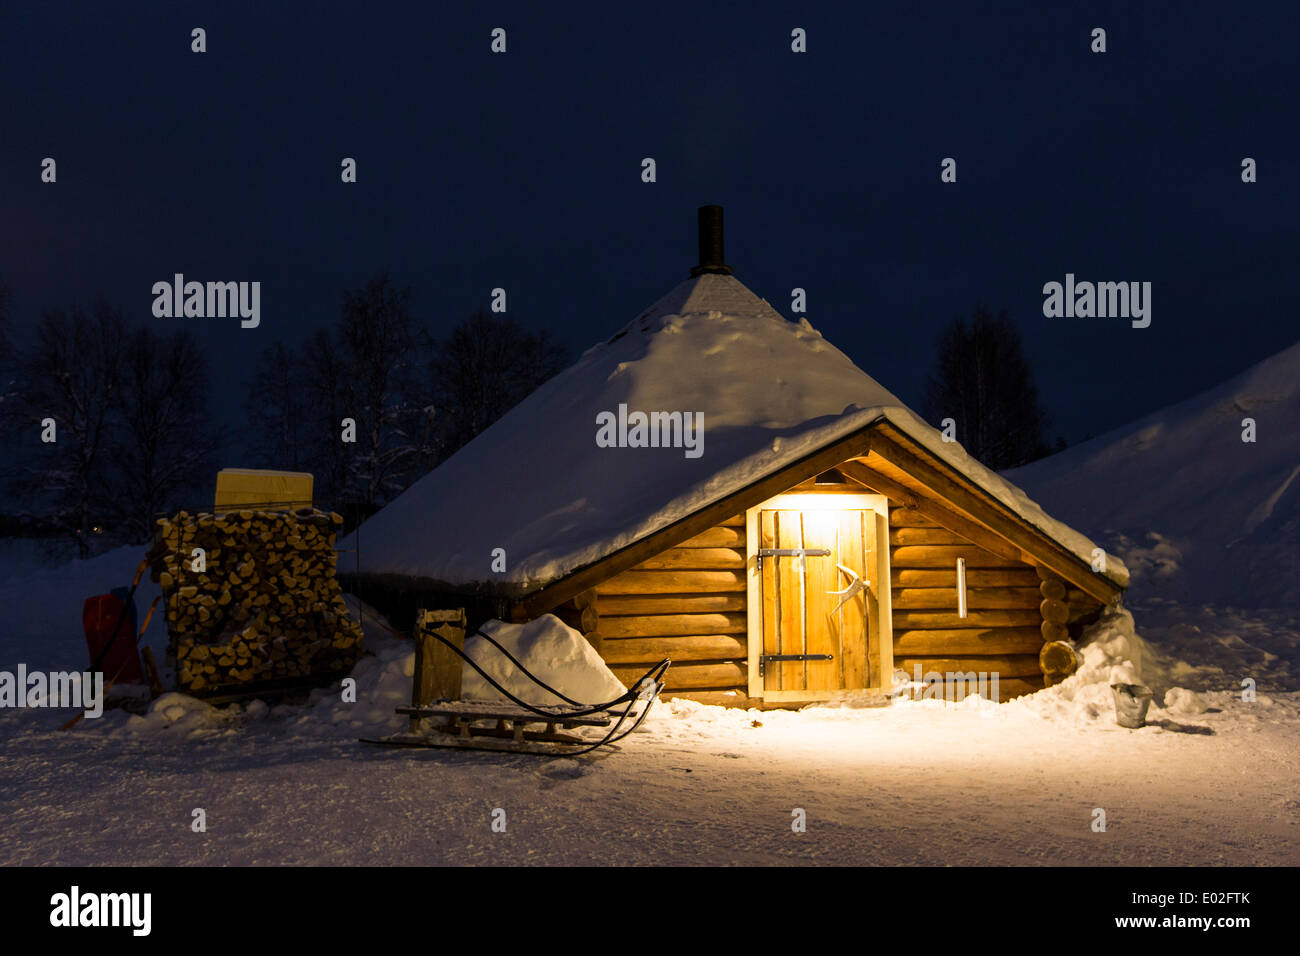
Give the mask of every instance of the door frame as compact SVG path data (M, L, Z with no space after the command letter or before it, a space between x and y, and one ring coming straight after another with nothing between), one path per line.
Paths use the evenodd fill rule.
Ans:
M868 628L875 625L879 647L879 671L883 679L892 681L893 655L891 580L887 497L879 494L829 491L825 492L790 492L777 495L746 511L746 543L748 690L749 697L774 702L795 702L834 699L843 691L765 691L759 671L759 659L763 650L762 599L762 579L757 555L761 542L759 513L764 510L826 511L859 510L874 512L876 537L875 568L868 568L869 589L876 598L876 621L868 620Z

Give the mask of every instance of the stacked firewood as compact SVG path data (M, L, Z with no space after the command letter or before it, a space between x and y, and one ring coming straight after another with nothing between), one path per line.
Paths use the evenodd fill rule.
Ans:
M350 669L362 652L361 628L348 614L335 573L335 531L342 522L341 516L307 508L292 512L242 510L223 514L178 514L158 521L151 556L154 580L162 586L169 637L168 658L183 692L204 693L256 683L339 673Z

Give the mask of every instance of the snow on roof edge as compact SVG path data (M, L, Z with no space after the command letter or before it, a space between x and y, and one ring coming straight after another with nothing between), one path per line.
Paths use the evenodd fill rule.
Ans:
M1091 568L1093 550L1098 547L1091 539L1058 519L1053 518L1021 489L971 456L957 442L945 442L938 431L927 424L906 407L899 406L883 409L884 417L907 436L950 465L1036 530L1064 548ZM1119 587L1128 588L1131 574L1119 556L1106 552L1106 572L1094 572Z
M811 456L832 443L886 421L966 478L1037 532L1057 544L1090 568L1095 544L1090 538L1048 514L1019 488L971 457L958 442L944 442L940 433L903 405L890 405L856 410L831 426L817 430L816 438L801 447L799 456L776 461L771 468L734 487L723 482L715 495L678 514L667 506L657 514L666 520L650 520L610 541L603 553L578 559L567 568L551 576L522 580L489 579L450 581L424 576L425 583L455 591L469 590L519 600L535 594L607 559L764 479ZM1118 557L1106 552L1106 571L1099 576L1120 588L1129 587L1129 570ZM744 472L744 459L729 466Z

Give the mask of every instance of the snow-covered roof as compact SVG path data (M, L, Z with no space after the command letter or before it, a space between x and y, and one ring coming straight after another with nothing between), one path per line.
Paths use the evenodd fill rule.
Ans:
M448 585L505 584L527 592L546 586L651 534L876 421L885 419L1086 563L1091 560L1093 542L1042 512L1027 496L949 442L818 333L806 319L791 323L731 275L703 274L682 282L608 341L594 347L361 526L360 572L429 578ZM703 453L691 458L683 448L599 447L596 440L598 415L618 412L621 404L631 411L703 413ZM1122 563L1110 559L1107 576L1120 585L1128 583ZM495 549L505 549L506 571L492 571Z

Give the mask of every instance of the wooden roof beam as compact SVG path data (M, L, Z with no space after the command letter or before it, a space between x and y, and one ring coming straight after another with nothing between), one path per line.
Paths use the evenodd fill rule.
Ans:
M982 549L1017 562L1024 561L1021 549L986 527L960 515L936 500L917 494L912 490L872 469L860 460L853 460L841 464L838 468L843 474L868 488L901 503L933 520L942 527L970 541Z
M1086 562L1047 539L1042 532L1010 512L1005 505L975 486L967 487L904 446L903 442L913 443L886 423L871 437L871 451L905 472L1015 544L1034 562L1051 570L1105 605L1113 604L1122 593L1122 588L1094 573Z

